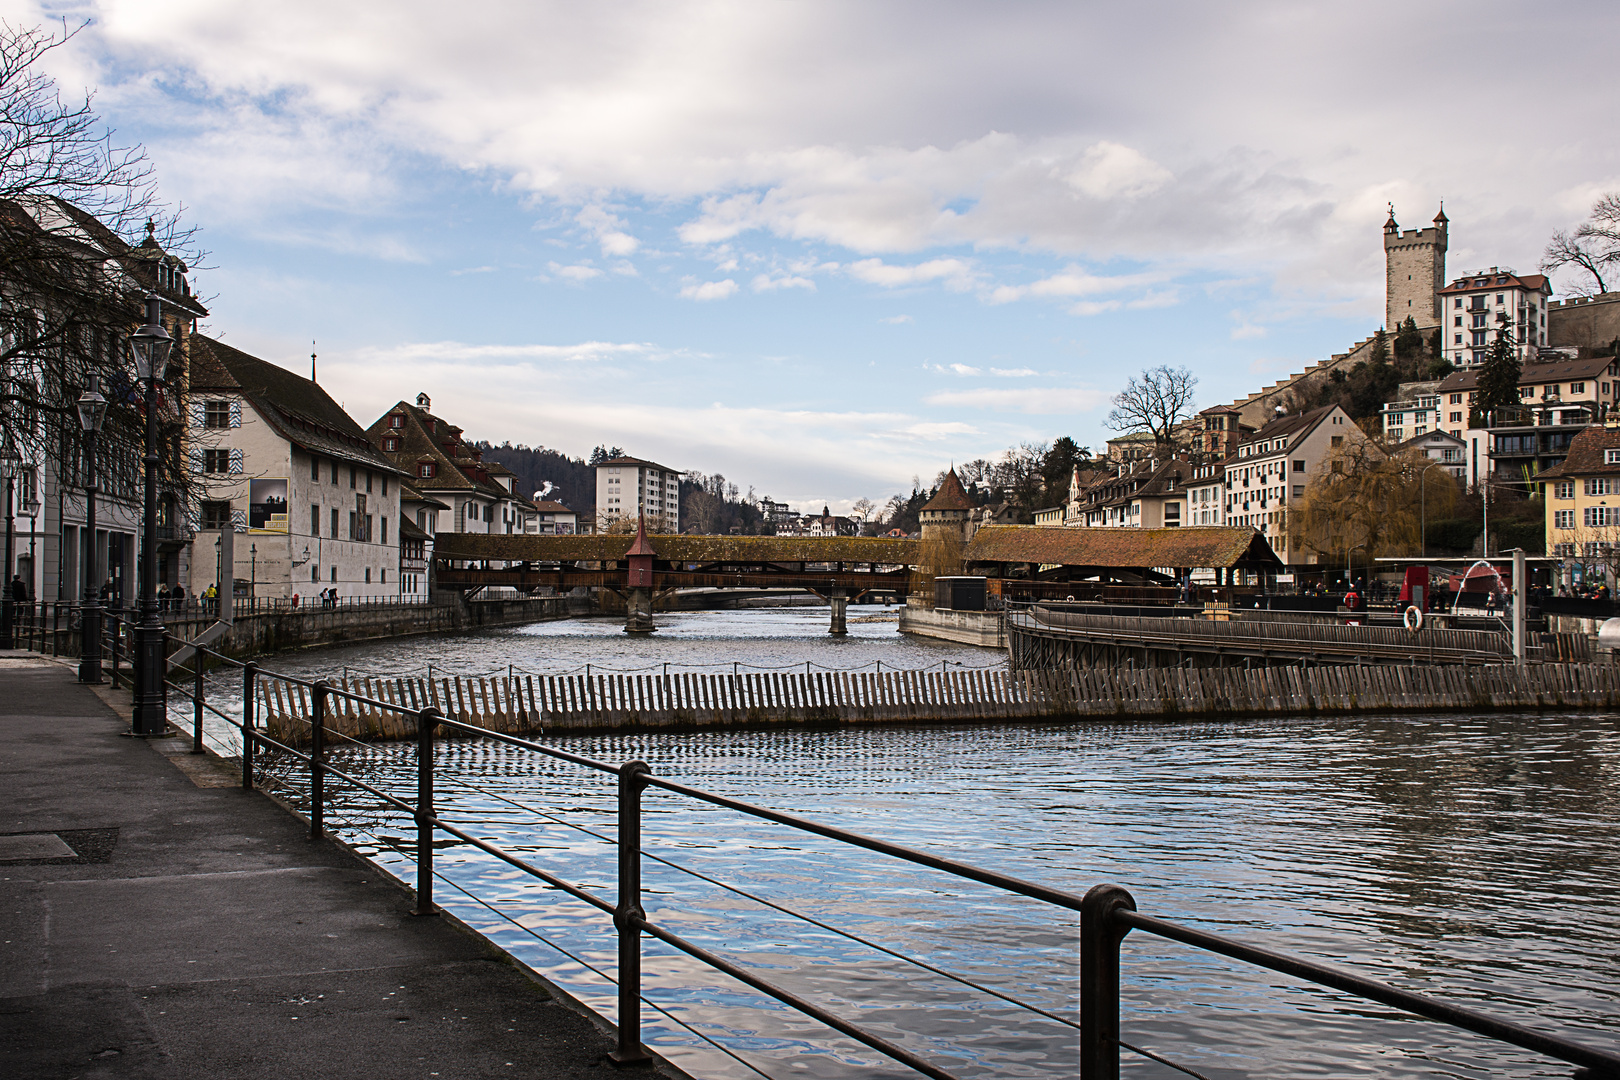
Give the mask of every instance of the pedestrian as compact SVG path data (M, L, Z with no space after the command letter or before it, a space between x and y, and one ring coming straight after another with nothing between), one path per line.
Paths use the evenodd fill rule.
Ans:
M160 610L167 610L170 605L170 594L166 585L160 584L157 591L157 599Z
M296 593L291 595L290 604L291 608L295 609L298 608L300 599L299 594Z
M182 585L177 583L170 592L171 603L177 608L183 608L185 603L186 594Z
M28 588L19 575L14 575L10 584L10 593L13 603L26 603L28 599Z

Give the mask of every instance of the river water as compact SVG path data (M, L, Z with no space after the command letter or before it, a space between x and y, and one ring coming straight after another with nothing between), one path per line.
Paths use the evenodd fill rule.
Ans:
M1593 715L1391 716L1198 723L1076 724L668 734L567 739L566 749L610 762L639 758L673 779L1074 891L1108 880L1130 887L1141 910L1351 967L1406 988L1444 997L1614 1049L1620 1039L1620 717ZM643 826L648 917L969 1077L1075 1075L1073 1031L678 870L684 868L1064 1017L1076 1017L1076 921L1070 913L651 790ZM1123 1038L1214 1077L1570 1076L1569 1067L1133 932L1124 945ZM824 609L673 616L653 639L627 639L607 622L569 623L274 658L264 667L305 671L409 671L430 661L462 670L550 669L585 661L617 667L671 663L852 666L883 656L885 666L997 665L999 653L899 639L891 623L852 624L853 641L827 640ZM645 967L647 1041L697 1076L843 1078L912 1075L650 940ZM440 814L612 900L615 880L612 778L501 746L453 744L440 747ZM440 902L609 1017L615 964L608 919L463 844L439 849ZM409 821L341 792L328 820L351 842L409 881ZM337 750L333 761L414 793L411 747ZM1127 1053L1126 1076L1181 1075Z

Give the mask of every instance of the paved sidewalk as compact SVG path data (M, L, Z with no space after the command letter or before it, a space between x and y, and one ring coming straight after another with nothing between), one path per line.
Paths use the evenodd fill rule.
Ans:
M98 694L75 683L73 668L42 660L0 657L0 1076L10 1078L249 1078L267 1080L609 1076L609 1037L475 938L443 919L410 917L408 895L373 867L331 842L310 842L304 824L256 792L243 792L217 758L188 756L185 740L143 741L120 736L128 726Z

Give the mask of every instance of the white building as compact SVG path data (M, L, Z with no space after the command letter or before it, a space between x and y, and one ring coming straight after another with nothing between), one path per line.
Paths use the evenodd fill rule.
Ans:
M1464 439L1441 430L1436 430L1409 439L1395 447L1396 452L1413 451L1422 454L1425 458L1442 463L1447 471L1460 483L1467 484L1469 479L1467 444Z
M526 518L532 513L532 504L514 492L516 476L496 462L483 462L482 453L464 441L462 429L431 413L428 394L419 394L414 405L401 401L371 425L366 434L388 460L411 479L412 487L449 508L434 512L430 519L417 518L417 525L432 535L445 532L501 534L527 532Z
M1354 441L1369 440L1339 405L1332 405L1294 415L1282 415L1257 431L1224 464L1224 525L1254 527L1267 538L1278 557L1288 565L1305 565L1317 562L1316 554L1303 548L1289 548L1287 509L1292 502L1303 497L1308 482L1326 468L1334 453Z
M1189 507L1189 526L1224 525L1223 509L1225 500L1225 479L1224 466L1220 464L1196 466L1187 487Z
M574 535L577 530L577 514L563 503L553 500L540 500L533 504L532 520L526 531L543 535Z
M1480 366L1499 326L1508 326L1521 364L1535 357L1537 349L1547 344L1547 314L1552 285L1545 275L1517 275L1508 268L1493 267L1457 278L1439 292L1443 355L1460 369Z
M193 597L212 584L229 596L229 581L258 597L309 597L320 590L335 588L341 598L400 595L400 471L376 450L357 423L314 382L200 334L192 334L188 434L192 468L203 490L186 587ZM234 534L232 567L216 562L217 542L226 529Z
M596 466L596 525L599 532L607 532L614 520L627 518L633 521L644 513L649 532L672 534L679 533L679 494L680 472L646 460L629 457L606 459Z

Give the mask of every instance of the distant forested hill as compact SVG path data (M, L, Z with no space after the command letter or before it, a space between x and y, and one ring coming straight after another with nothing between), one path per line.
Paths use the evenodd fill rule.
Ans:
M555 486L545 497L561 502L578 513L594 512L595 480L594 471L584 459L570 457L552 449L504 443L497 447L486 441L475 444L487 460L496 462L513 471L518 477L516 491L525 498L531 498L549 482Z

